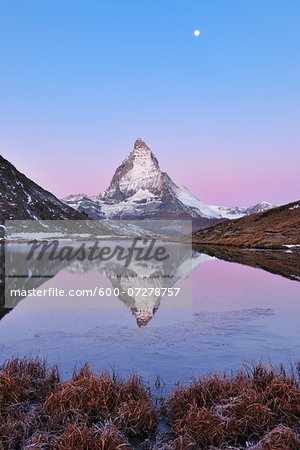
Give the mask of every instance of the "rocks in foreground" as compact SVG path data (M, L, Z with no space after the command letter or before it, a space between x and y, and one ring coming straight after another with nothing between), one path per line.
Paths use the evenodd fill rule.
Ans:
M269 210L238 219L220 223L211 227L199 230L193 233L193 242L196 243L239 247L268 249L289 248L300 248L300 200L295 202L280 206Z
M19 449L99 449L103 450L143 448L152 450L233 448L258 450L275 449L300 449L299 430L300 406L300 392L295 369L286 374L283 367L276 369L262 366L246 367L230 375L211 374L194 381L190 386L177 386L168 397L159 400L151 395L150 391L139 377L135 375L125 378L106 372L95 375L86 364L66 382L60 382L57 366L49 367L46 360L27 358L22 359L13 358L5 362L0 368L0 448ZM159 419L165 422L165 433L159 435L158 428Z

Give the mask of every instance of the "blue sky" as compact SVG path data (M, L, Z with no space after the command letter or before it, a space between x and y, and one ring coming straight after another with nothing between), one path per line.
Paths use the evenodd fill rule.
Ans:
M98 193L107 187L115 169L132 148L135 139L139 136L145 140L159 159L161 167L172 177L189 188L202 200L208 203L234 205L247 205L260 200L282 203L298 199L300 184L300 139L299 135L300 99L300 1L236 0L109 0L105 1L29 0L0 1L0 141L2 154L35 181L59 196L77 192ZM202 33L197 39L193 34L198 28Z

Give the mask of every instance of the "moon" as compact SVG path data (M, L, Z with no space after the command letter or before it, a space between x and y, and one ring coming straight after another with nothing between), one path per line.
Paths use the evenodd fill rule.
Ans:
M194 32L194 36L198 37L199 35L200 37L200 31L199 30L195 30Z

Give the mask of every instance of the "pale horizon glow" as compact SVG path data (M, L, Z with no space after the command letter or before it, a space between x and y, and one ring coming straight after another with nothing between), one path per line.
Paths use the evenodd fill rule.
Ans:
M41 2L15 0L2 3L0 18L1 69L0 153L30 179L60 198L77 193L96 195L107 188L116 169L130 152L138 135L144 140L158 159L161 169L177 182L185 186L205 204L227 206L250 206L263 200L277 205L300 200L300 129L300 2L279 2L254 0L250 2L233 1L232 8L228 8L227 2L208 2L171 0L146 2L101 2L91 0L88 7L73 0ZM201 40L195 38L193 32L201 30Z

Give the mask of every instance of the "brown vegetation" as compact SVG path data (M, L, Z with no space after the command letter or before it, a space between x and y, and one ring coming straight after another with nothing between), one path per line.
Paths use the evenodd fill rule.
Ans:
M251 450L279 450L288 449L299 450L300 446L299 438L296 433L289 428L282 425L279 425L269 433L266 434L257 445L253 446Z
M280 206L260 213L250 215L239 219L229 220L208 228L201 229L193 233L193 242L201 244L221 245L237 247L262 248L275 249L282 248L286 245L300 245L300 199L299 201L285 205Z
M132 435L144 435L153 431L157 424L157 413L147 391L140 378L135 375L125 379L105 373L98 376L92 373L87 365L74 374L71 380L61 384L55 392L51 393L44 404L45 411L54 419L58 422L63 424L71 421L91 426L92 424L104 421L110 419L121 429Z
M109 423L101 429L97 428L91 428L84 426L80 426L73 424L69 424L61 437L57 439L56 448L62 450L76 449L99 450L122 450L131 449L132 447L128 442L125 436L119 431L115 425Z
M230 375L211 374L194 381L189 387L179 386L162 402L161 413L170 428L162 435L155 435L159 412L142 380L135 375L125 378L107 372L97 375L86 365L76 372L69 381L60 382L57 367L49 367L45 360L29 358L11 358L0 367L0 449L111 450L127 450L135 448L159 450L248 448L254 450L300 449L299 430L300 406L300 391L295 371L286 372L283 367L268 369L261 365L244 369Z
M148 392L141 379L135 375L124 379L108 373L96 374L92 373L87 365L83 366L69 381L60 383L56 366L49 368L44 360L28 358L20 359L14 358L5 362L0 368L0 448L7 449L31 448L78 449L92 449L107 450L133 448L128 442L128 437L137 436L141 438L149 437L155 429L158 422L158 412Z
M57 366L48 367L46 360L37 357L34 359L29 357L21 359L17 357L6 361L1 367L0 376L0 410L2 415L8 407L23 402L39 402L46 398L52 391L59 381L59 376Z
M261 365L251 369L242 370L231 376L209 375L194 381L189 387L182 386L173 391L165 403L166 414L170 423L171 431L175 438L173 445L177 448L189 448L193 449L217 447L222 449L231 446L238 448L245 448L248 442L259 443L261 449L274 448L267 446L269 442L291 442L291 446L281 447L288 449L300 448L300 441L296 434L296 429L299 433L300 405L300 393L299 386L294 375L287 375L284 369L267 369Z

